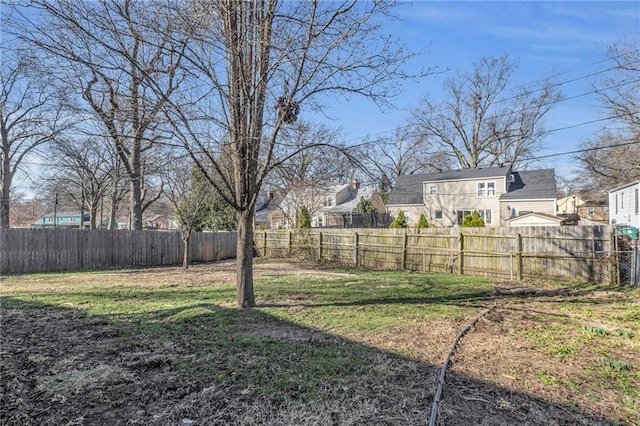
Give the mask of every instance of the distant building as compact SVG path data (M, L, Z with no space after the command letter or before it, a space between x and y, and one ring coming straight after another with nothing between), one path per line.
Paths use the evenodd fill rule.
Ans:
M626 225L640 228L640 202L639 197L640 181L635 181L624 185L614 188L609 191L609 208L610 224L615 225Z
M81 223L80 212L64 211L59 211L61 212L47 214L40 217L31 225L34 227L53 227L80 228ZM84 213L82 222L83 227L90 228L90 217L89 213Z
M387 207L388 212L395 217L399 212L403 212L410 227L416 226L420 214L424 214L432 227L447 227L461 225L464 217L476 210L481 216L486 226L493 227L507 226L506 219L535 212L555 217L556 209L556 185L554 169L546 169L515 172L509 162L500 167L455 170L442 172L413 175L399 176L396 185L390 195Z
M279 204L277 208L271 215L270 228L295 228L297 223L297 217L303 205L307 208L311 217L312 227L366 227L377 226L378 216L373 212L371 220L365 221L357 211L361 198L371 203L385 225L386 209L381 196L375 188L367 187L361 187L358 181L354 180L351 184L333 185L325 187L306 187L290 190Z

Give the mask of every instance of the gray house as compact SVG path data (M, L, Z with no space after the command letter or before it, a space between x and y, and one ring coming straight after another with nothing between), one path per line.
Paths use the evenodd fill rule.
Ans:
M387 206L388 212L395 217L399 211L403 211L410 226L415 226L421 213L424 213L431 226L440 227L448 227L460 225L464 217L475 210L479 212L487 226L496 227L507 226L506 220L517 216L535 212L555 216L556 212L556 185L554 169L546 169L515 172L509 163L499 167L455 170L435 173L403 176L398 177L395 188L391 192Z

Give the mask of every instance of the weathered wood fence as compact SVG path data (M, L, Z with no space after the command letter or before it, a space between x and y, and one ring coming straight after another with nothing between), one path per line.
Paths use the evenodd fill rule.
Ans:
M618 284L629 284L631 263L629 253L618 250L614 227L602 226L583 227L463 228L441 228L424 230L419 233L402 230L380 229L328 229L255 231L255 250L259 255L269 257L299 256L314 261L331 262L375 269L395 269L488 276L519 281L540 279ZM179 232L57 229L0 229L0 273L19 273L127 267L178 265L182 263L183 247ZM236 232L193 233L190 256L193 262L214 261L236 257Z
M400 269L417 271L477 275L516 280L544 279L564 281L577 281L620 284L620 268L615 235L613 226L597 226L563 227L477 228L437 228L423 230L419 233L410 231L386 229L277 230L257 231L255 237L256 249L261 255L269 257L286 256L294 254L313 260L333 262L376 269Z
M0 229L0 273L21 273L128 267L174 265L181 264L183 259L183 244L179 232L106 230L86 230L56 228L52 229ZM225 232L211 233L192 233L190 253L191 260L195 262L213 261L236 257L236 232Z

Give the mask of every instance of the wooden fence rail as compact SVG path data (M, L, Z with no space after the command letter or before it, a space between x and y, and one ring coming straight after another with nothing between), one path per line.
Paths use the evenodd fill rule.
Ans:
M631 263L625 253L617 251L615 228L608 226L584 227L468 228L427 229L419 233L402 230L378 229L345 229L277 230L255 231L255 249L261 256L276 257L295 255L311 260L387 270L401 269L429 272L481 275L514 280L548 279L553 280L627 284ZM177 265L182 263L182 241L178 232L103 230L51 229L0 229L0 273L19 273L145 266ZM236 257L236 232L196 233L192 234L191 259L195 262L212 261Z
M182 263L183 255L183 245L179 232L109 230L85 230L56 228L54 229L0 229L0 273L21 273L40 272L147 266L177 265ZM205 233L192 233L190 255L193 262L213 261L236 257L236 232Z
M385 229L345 229L275 230L257 231L255 237L256 249L261 255L269 257L297 254L305 258L321 261L327 261L376 269L404 269L425 272L451 273L488 276L514 280L549 279L564 281L575 281L620 284L619 271L620 267L616 249L615 229L610 226L595 226L563 227L477 228L443 228L423 230L419 233L410 231Z

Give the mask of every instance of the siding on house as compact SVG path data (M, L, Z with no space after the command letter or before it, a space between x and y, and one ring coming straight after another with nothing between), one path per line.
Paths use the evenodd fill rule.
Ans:
M640 188L640 181L637 181L615 188L609 191L609 211L610 223L613 225L626 225L640 227L640 198L639 194Z
M539 226L558 226L562 225L563 218L549 214L539 213L530 213L514 217L505 221L509 227Z
M461 224L463 217L476 209L481 215L487 226L496 227L505 225L505 221L515 215L534 211L555 216L556 208L556 190L555 173L553 169L547 169L517 172L509 166L481 169L470 169L418 175L400 176L394 189L391 194L387 208L390 214L394 215L399 211L408 212L411 226L423 211L431 224L438 227L449 227Z

